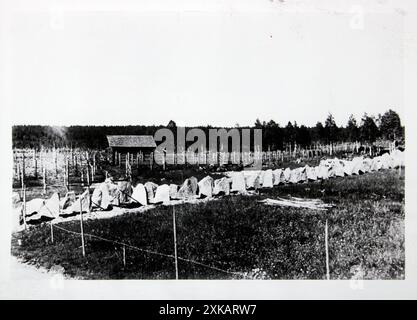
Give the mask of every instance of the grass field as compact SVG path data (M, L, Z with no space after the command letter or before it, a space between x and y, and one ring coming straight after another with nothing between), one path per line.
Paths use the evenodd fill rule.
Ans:
M404 235L404 169L401 175L394 169L365 175L331 179L326 181L276 187L254 196L237 195L199 204L184 204L175 206L177 221L178 256L222 269L239 273L243 276L225 273L179 260L179 279L325 279L324 225L327 218L329 227L330 279L403 279L405 270ZM40 226L12 235L12 254L26 262L49 269L62 267L68 276L85 279L175 279L174 261L169 258L126 249L126 265L123 264L122 247L86 236L86 257L82 257L80 237L55 229L53 245L50 240L50 225ZM172 206L161 206L141 214L129 214L109 219L89 220L84 222L84 232L109 239L117 240L137 247L173 255ZM296 208L269 206L256 202L264 198L288 195L307 198L319 198L335 206L327 212ZM79 233L80 225L77 220L57 225Z

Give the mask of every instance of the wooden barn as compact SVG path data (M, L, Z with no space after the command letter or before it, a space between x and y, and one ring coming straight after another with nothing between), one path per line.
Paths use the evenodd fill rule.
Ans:
M112 155L113 163L117 163L121 159L125 159L128 154L130 158L135 159L139 157L143 159L152 157L152 155L156 147L156 143L152 135L107 135L107 139L110 147L112 151Z

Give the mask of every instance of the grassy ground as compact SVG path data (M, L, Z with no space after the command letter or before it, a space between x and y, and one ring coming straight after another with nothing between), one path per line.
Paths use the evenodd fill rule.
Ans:
M254 196L233 196L206 203L175 205L177 221L178 253L180 257L197 261L226 270L244 273L249 278L276 279L325 279L324 225L327 218L329 226L330 275L332 279L403 279L405 262L404 247L404 169L401 177L395 169L366 175L332 179L327 181L277 187ZM126 249L126 266L123 265L122 247L86 236L86 258L82 257L80 237L58 230L54 234L55 244L51 244L49 224L41 226L13 235L12 254L30 263L48 268L62 267L69 276L88 279L170 279L175 277L173 259L139 252L130 249ZM161 206L141 214L129 214L109 219L85 221L84 232L110 239L117 240L142 248L173 255L172 208ZM319 198L328 203L333 203L335 207L326 212L295 208L267 206L256 202L262 198L287 195L309 198ZM183 279L240 279L240 277L179 261L179 276ZM79 232L79 222L73 221L58 225ZM17 244L19 238L22 244Z

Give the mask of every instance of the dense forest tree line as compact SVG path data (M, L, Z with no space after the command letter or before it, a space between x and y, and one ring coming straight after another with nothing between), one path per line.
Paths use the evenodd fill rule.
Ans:
M372 143L379 139L402 141L404 137L404 130L399 115L394 111L390 109L382 115L372 116L365 113L358 124L353 114L349 117L346 126L338 127L332 114L328 115L324 122L318 122L314 127L308 127L304 125L299 126L296 122L288 122L285 127L272 120L268 122L257 119L252 127L242 127L235 125L239 128L262 129L263 150L281 150L290 145L297 145L303 147L316 143L324 144L341 142L358 141ZM166 126L78 126L60 127L33 125L13 126L12 135L13 147L20 148L63 147L103 149L108 146L106 135L153 135L159 129ZM205 126L200 128L205 131L208 138L208 131L213 128L218 129L220 127ZM176 132L176 124L171 120L167 127L173 129L174 135ZM188 141L187 145L193 143Z

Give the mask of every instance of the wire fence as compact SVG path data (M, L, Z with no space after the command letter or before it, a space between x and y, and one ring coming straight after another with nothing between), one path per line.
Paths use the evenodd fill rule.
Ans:
M83 237L87 237L110 243L120 246L124 249L127 248L137 251L162 257L175 260L176 258L180 261L186 262L213 270L227 274L240 277L241 278L245 278L244 274L242 273L226 270L197 261L177 256L177 257L171 254L167 254L147 249L145 249L120 241L108 239L103 237L88 233L82 233L70 230L57 225L50 222L51 230L52 235L54 227L55 228L73 235ZM52 212L49 208L47 209ZM53 240L53 234L52 237Z

